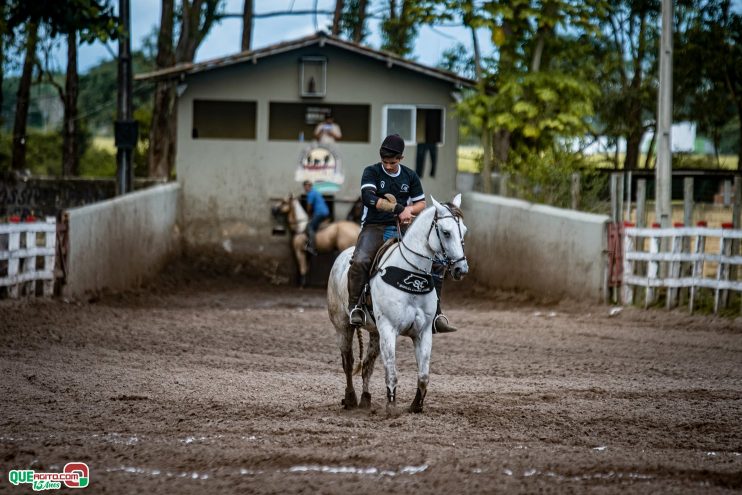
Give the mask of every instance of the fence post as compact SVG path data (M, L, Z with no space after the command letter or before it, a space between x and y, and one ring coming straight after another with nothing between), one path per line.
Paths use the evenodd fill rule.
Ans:
M726 229L732 228L732 224L722 224L722 233L720 239L720 245L719 252L720 258L731 256L732 239L725 237L724 233ZM728 297L728 290L721 289L718 285L715 289L714 302L714 313L717 314L719 309L727 307ZM720 259L717 268L717 273L716 278L717 282L725 281L729 281L729 271L730 265L722 259Z
M634 251L634 238L627 233L628 228L633 227L633 224L627 222L624 226L625 228L624 232L623 255L623 268L622 291L622 304L627 305L633 304L634 291L632 286L626 282L627 278L634 275L633 269L634 267L634 262L627 259L628 254Z
M692 226L694 203L694 181L693 177L685 177L684 180L684 213L683 222L685 226Z
M8 249L10 256L8 260L8 278L10 282L8 289L9 296L12 298L19 298L19 285L12 280L17 277L19 268L19 258L13 255L15 253L20 249L20 232L15 232L11 231L9 234Z
M31 296L35 295L36 280L33 278L33 274L36 270L36 256L30 256L28 252L35 249L37 243L36 239L37 233L34 231L27 231L25 234L25 248L28 254L24 257L23 268L23 273L29 274L29 280L21 284L22 290L21 289L22 295Z
M649 260L647 268L647 284L645 296L645 308L649 307L649 304L654 302L655 298L655 288L650 286L650 281L658 278L659 261L655 261ZM649 252L652 254L656 254L660 251L659 247L660 241L659 237L653 235L650 237Z
M571 210L578 210L579 208L581 197L581 187L580 182L581 178L579 172L573 172L571 175Z
M697 287L700 278L703 278L704 270L704 259L703 255L705 251L705 235L703 231L699 231L695 239L694 252L697 256L696 261L692 262L691 284L689 298L689 313L693 313ZM698 227L706 227L707 223L704 221L699 221L697 224Z
M52 274L51 280L44 280L43 285L43 289L44 295L48 297L53 296L55 275L55 254L44 256L44 272ZM45 222L49 225L54 225L55 227L52 231L45 231L45 247L52 250L56 254L56 221L55 217L47 217Z
M624 223L623 222L623 218L624 210L623 212L624 198L624 187L625 175L622 171L618 176L617 185L617 217L615 221L620 224Z
M646 228L646 179L637 179L636 204L636 224L638 228Z
M680 255L683 251L683 244L686 237L682 235L672 235L671 252L674 255ZM679 292L679 287L672 287L668 285L666 305L668 309L670 309L676 306ZM669 279L679 280L681 269L681 260L672 260L669 262L668 273ZM676 224L675 227L681 227L681 225Z
M631 216L632 194L632 172L628 171L626 174L626 200L625 217L624 217L626 221L631 222Z
M611 173L610 182L611 208L611 214L612 222L617 223L621 223L623 214L622 207L623 209L623 173L614 172Z

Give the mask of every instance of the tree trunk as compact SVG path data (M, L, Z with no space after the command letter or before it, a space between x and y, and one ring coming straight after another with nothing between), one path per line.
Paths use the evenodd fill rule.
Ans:
M493 142L493 159L495 171L501 170L503 166L507 163L510 149L510 144L511 132L501 129L496 131L495 130Z
M483 166L481 176L483 188L483 193L492 194L492 157L491 134L488 121L485 115L483 119L481 134L480 136L483 149ZM473 45L475 73L479 91L483 93L485 92L481 59L481 53L475 27L471 26L472 41Z
M168 80L163 80L156 83L149 141L148 165L150 177L168 178L174 158L170 156L172 134L170 122L170 115L175 104L175 83ZM158 51L156 62L158 69L170 67L175 64L172 39L174 21L173 0L162 0L162 7L160 29L158 37Z
M77 124L77 103L79 88L79 81L77 63L77 40L76 31L72 30L68 35L68 53L64 102L63 144L62 161L62 176L79 176L79 140Z
M629 131L626 144L626 153L624 165L624 170L629 171L637 169L639 158L641 141L643 136L643 131L636 129Z
M29 98L32 79L33 68L35 64L36 50L38 38L38 22L31 22L27 24L28 33L26 40L26 48L24 62L18 90L12 143L12 168L18 172L26 168L26 140L27 120L30 100Z
M243 14L243 25L241 49L243 51L249 51L251 48L253 22L254 8L254 0L245 0Z
M340 32L341 22L342 13L344 8L344 0L336 0L331 33L334 36L339 36Z
M354 43L360 43L363 41L367 7L367 0L360 0L358 8L358 21L353 30L352 38Z
M649 169L650 167L651 159L654 154L654 150L656 143L656 126L655 126L646 154L644 168Z
M1 110L2 110L3 98L3 91L2 91L4 79L4 70L5 50L6 32L7 28L5 20L6 16L6 0L0 0L0 128L2 127L3 121Z

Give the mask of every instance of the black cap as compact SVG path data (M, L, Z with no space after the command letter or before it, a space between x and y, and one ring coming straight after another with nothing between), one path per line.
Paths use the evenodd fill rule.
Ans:
M393 134L386 137L382 143L381 148L401 155L404 151L405 145L403 138L397 134Z

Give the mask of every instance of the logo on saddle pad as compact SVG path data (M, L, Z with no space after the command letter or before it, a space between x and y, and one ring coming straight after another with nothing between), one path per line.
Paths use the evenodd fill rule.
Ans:
M392 286L407 293L418 294L426 294L431 292L434 288L432 275L427 275L411 272L398 267L391 266L384 269L381 276L383 281Z

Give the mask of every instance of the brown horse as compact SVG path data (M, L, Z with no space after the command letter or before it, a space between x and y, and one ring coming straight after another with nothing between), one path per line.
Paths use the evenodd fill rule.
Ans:
M292 247L298 264L300 277L299 282L301 286L305 286L308 267L307 254L305 250L308 238L305 232L309 217L297 198L290 195L272 207L273 216L283 215L292 233ZM333 222L325 221L320 226L315 238L315 249L320 253L338 252L355 245L360 229L359 225L350 221L341 221Z

